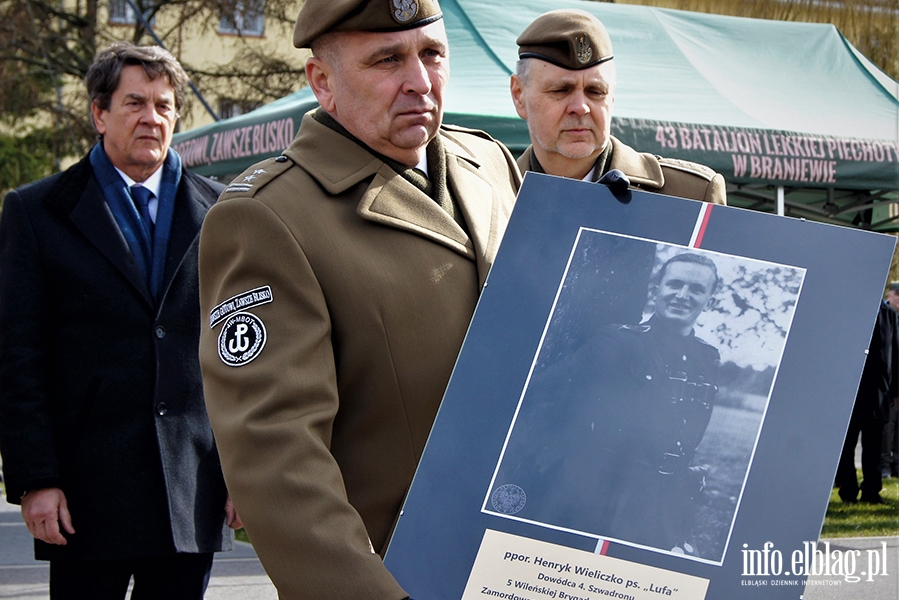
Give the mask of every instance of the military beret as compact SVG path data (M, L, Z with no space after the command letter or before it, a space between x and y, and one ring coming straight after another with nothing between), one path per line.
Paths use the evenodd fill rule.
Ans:
M559 9L545 13L532 22L522 33L516 41L519 46L519 59L535 58L549 62L565 69L574 70L585 69L612 59L613 55L612 45L606 29L600 20L586 11L574 9Z
M294 47L307 49L315 39L326 33L340 31L396 31L420 27L436 21L442 18L442 13L437 0L305 0L296 22L293 40Z

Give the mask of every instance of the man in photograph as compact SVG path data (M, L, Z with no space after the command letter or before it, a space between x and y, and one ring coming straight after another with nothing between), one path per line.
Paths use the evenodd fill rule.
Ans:
M589 338L581 347L535 376L524 400L534 406L522 427L530 429L527 435L516 431L495 486L510 483L521 486L529 499L521 517L677 553L699 554L691 534L706 472L692 461L709 423L717 390L718 350L695 335L694 326L700 314L711 306L719 281L715 262L702 255L685 251L666 261L650 285L652 317L637 325L609 325Z
M421 455L480 293L502 238L521 177L513 157L486 133L443 124L443 95L449 74L448 43L440 8L435 0L408 3L390 0L306 0L296 22L294 46L313 49L305 73L322 108L305 114L297 137L282 155L253 166L230 185L205 220L200 244L200 282L202 311L201 358L207 401L229 489L263 565L283 599L330 598L397 600L407 597L381 560Z
M611 41L604 25L591 13L575 9L558 9L543 14L525 29L517 40L519 61L510 82L512 98L519 116L527 121L532 145L517 159L522 172L531 171L570 178L610 184L615 193L631 188L720 204L726 204L724 177L707 167L696 163L638 152L611 135L611 117L616 94L617 76Z

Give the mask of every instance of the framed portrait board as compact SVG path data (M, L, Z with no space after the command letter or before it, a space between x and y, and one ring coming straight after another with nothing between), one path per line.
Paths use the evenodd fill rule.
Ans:
M895 243L891 236L636 191L617 197L604 186L528 172L486 286L479 301L427 445L386 554L384 562L414 600L494 598L603 600L607 598L733 598L797 599L821 555L816 546Z

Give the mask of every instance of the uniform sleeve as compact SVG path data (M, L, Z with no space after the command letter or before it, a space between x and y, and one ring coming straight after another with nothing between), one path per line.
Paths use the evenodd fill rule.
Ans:
M47 368L48 355L46 324L49 313L38 239L22 197L14 190L6 196L0 221L0 451L3 457L4 478L9 501L17 504L25 491L42 487L57 487L61 484L49 404Z
M328 309L321 288L300 244L285 224L261 201L236 197L216 204L206 216L200 240L201 358L205 395L229 491L264 567L283 599L397 599L407 597L372 549L362 520L347 499L339 467L329 450L332 426L339 405ZM268 302L265 294L254 296L251 290L270 289ZM209 314L220 321L210 325Z

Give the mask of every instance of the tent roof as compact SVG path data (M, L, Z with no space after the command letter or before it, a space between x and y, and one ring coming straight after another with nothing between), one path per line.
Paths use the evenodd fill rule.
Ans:
M509 76L515 69L518 35L535 17L553 8L577 7L597 15L606 25L612 39L619 78L613 115L613 134L641 151L702 162L722 173L730 184L730 199L763 194L758 188L776 185L792 190L853 189L839 210L848 220L874 199L894 214L880 219L896 231L896 192L898 185L898 85L861 54L831 25L748 19L631 5L570 0L499 0L495 1L441 0L451 51L451 78L445 94L445 122L484 129L519 153L528 143L527 128L515 112L509 93ZM176 135L175 145L189 166L206 175L233 175L262 158L279 153L298 130L302 113L318 104L308 87L250 113ZM795 203L812 205L810 216L835 216L835 208L822 209L827 200L821 191Z

